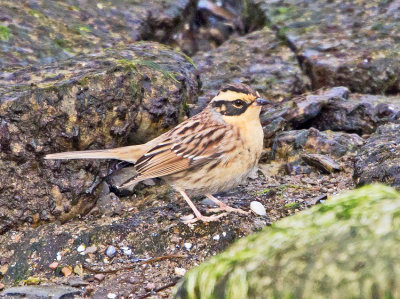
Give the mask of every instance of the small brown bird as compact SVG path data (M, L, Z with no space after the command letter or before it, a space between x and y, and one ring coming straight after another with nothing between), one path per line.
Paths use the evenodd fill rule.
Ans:
M189 224L199 220L206 222L217 220L227 213L210 216L203 216L190 199L188 195L205 195L220 207L214 210L231 212L248 213L240 209L232 208L215 198L212 194L233 188L243 182L257 165L263 148L263 132L259 117L261 106L271 103L259 97L258 93L250 87L244 84L231 84L223 87L202 112L186 120L171 130L144 144L122 147L113 149L67 152L46 155L45 159L117 159L135 163L137 174L119 187L124 187L147 179L161 177L182 195L192 209L196 218L184 221Z

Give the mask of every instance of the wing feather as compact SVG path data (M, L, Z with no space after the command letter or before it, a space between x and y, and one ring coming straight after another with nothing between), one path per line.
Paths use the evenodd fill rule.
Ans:
M187 126L177 131L169 136L169 141L155 146L147 151L142 157L138 159L136 166L137 176L128 183L131 184L149 178L160 177L186 170L223 157L227 142L231 141L232 131L226 124L218 124L211 127L209 123L201 126L196 122L196 130L190 130Z

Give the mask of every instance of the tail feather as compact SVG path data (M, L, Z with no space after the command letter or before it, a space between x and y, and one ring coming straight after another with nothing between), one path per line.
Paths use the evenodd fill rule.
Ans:
M114 159L126 161L134 163L147 151L147 146L143 145L136 145L123 147L112 149L97 150L79 151L64 152L60 153L49 154L45 156L45 159Z

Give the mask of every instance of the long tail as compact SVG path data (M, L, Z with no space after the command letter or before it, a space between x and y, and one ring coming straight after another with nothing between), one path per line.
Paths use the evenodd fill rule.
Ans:
M44 159L114 159L126 161L135 163L147 150L146 143L141 145L136 145L123 147L112 149L99 150L79 151L66 152L50 154L46 155Z

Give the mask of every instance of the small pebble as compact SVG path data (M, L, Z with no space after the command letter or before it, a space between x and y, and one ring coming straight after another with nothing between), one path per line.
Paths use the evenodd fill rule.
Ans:
M61 261L62 256L61 253L62 252L57 252L57 253L56 257L57 261Z
M205 199L201 201L201 204L206 206L213 207L217 207L217 204L210 199L209 198L205 198Z
M100 273L94 275L95 280L99 281L103 281L105 277L105 275Z
M116 294L112 293L108 293L107 296L107 298L112 299L116 298L118 296Z
M106 255L109 257L114 257L116 254L116 248L113 246L108 246L106 250Z
M156 184L154 180L152 179L147 179L141 182L147 186L154 186Z
M86 247L85 246L84 244L80 244L82 245L78 246L77 251L81 253L83 253L84 252Z
M260 202L256 201L252 201L250 204L250 209L256 214L261 216L265 216L266 214L266 210L265 208Z
M217 241L221 238L220 237L218 233L217 235L213 236L213 240Z
M225 236L227 235L226 232L223 232L222 235L223 237L227 237Z
M156 286L155 285L154 283L150 282L146 284L145 287L145 288L147 291L154 290Z
M173 235L170 240L172 243L177 243L181 240L180 239L178 236L174 235Z
M68 280L68 284L73 287L78 287L87 286L89 283L86 281L85 281L78 277L72 277Z
M184 247L188 250L190 250L192 248L192 244L190 243L184 243Z
M132 250L131 249L126 247L126 248L123 249L124 256L125 255L130 256L132 254Z
M54 262L50 264L49 267L50 269L54 270L58 267L59 263L58 262Z
M186 272L186 269L177 267L175 267L175 274L179 276L184 276Z
M85 254L94 253L97 251L97 247L93 245L94 246L91 246L87 248L86 247Z
M61 271L64 276L67 277L72 275L73 271L72 267L70 266L66 266L64 267L63 267Z
M186 215L179 218L183 221L186 221L194 219L194 215L192 214L188 214L190 215Z

